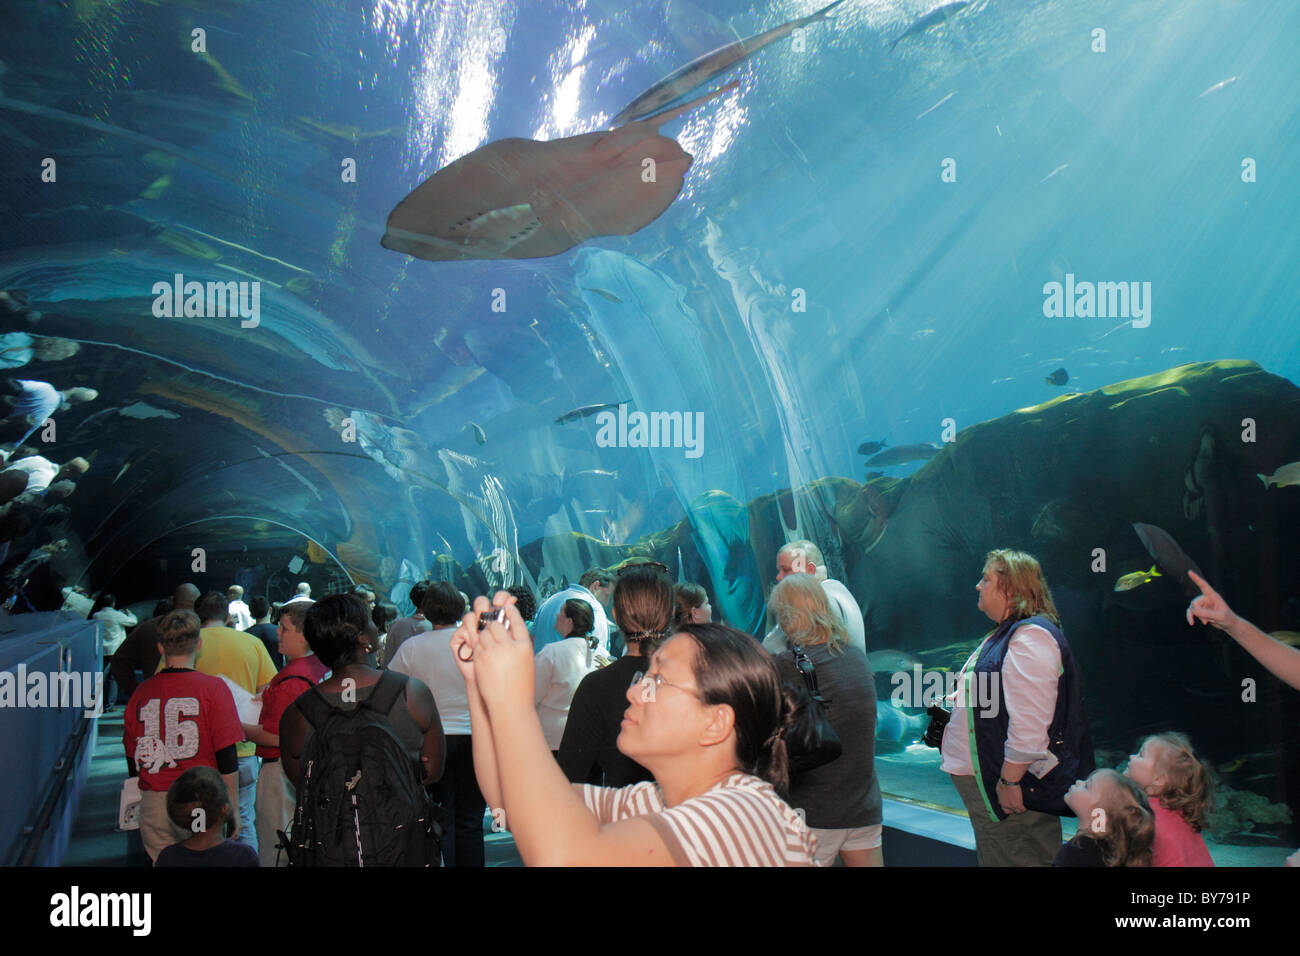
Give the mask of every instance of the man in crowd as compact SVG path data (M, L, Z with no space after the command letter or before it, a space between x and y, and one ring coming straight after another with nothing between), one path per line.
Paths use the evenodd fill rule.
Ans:
M130 696L143 679L151 676L157 671L161 655L158 646L160 639L158 628L163 616L157 616L143 621L130 633L114 654L110 663L110 672L119 690L119 699ZM186 583L177 587L172 595L172 610L193 610L200 593L196 586ZM136 676L137 671L143 676L139 680Z
M807 539L786 543L777 554L777 581L793 573L804 573L812 575L821 583L831 606L838 611L849 635L850 644L866 653L864 620L860 607L849 590L840 582L829 578L822 553L816 544ZM778 654L788 649L786 638L778 625L766 635L762 645L772 654Z
M228 600L224 594L214 591L206 594L195 603L195 610L202 622L201 645L194 667L199 672L219 677L224 676L251 695L257 695L277 673L265 645L255 637L226 626L229 613ZM241 829L238 840L258 850L255 816L256 787L259 765L255 742L245 740L237 744L240 824Z

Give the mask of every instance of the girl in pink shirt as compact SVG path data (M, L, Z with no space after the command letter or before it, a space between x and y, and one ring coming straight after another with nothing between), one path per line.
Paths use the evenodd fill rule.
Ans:
M1131 755L1125 775L1145 790L1155 817L1155 838L1151 865L1156 867L1215 866L1200 832L1206 826L1211 799L1211 778L1184 734L1167 732L1145 738L1137 755Z

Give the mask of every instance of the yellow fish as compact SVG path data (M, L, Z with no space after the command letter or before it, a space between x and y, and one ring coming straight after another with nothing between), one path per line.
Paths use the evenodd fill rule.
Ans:
M1293 647L1300 647L1300 633L1293 631L1275 631L1270 633L1271 637L1278 641Z
M1113 588L1115 592L1129 591L1149 582L1155 578L1161 576L1154 564L1149 571L1138 571L1127 574L1118 579Z
M1271 475L1256 474L1264 483L1266 490L1272 485L1279 487L1300 486L1300 462L1293 462L1279 468Z

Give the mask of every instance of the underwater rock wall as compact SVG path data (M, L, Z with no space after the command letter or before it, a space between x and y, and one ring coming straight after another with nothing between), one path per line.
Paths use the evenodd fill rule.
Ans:
M1085 641L1117 599L1139 613L1177 604L1184 599L1171 582L1158 581L1125 597L1111 595L1116 578L1151 563L1130 524L1138 520L1169 530L1243 615L1257 615L1268 626L1288 612L1275 603L1283 583L1300 575L1294 547L1285 547L1286 529L1300 526L1300 495L1287 489L1266 489L1256 476L1300 457L1300 388L1246 360L1186 365L1089 392L1069 395L966 428L911 478L877 477L863 485L846 478L821 478L819 495L835 500L834 519L843 542L844 568L830 570L848 585L863 609L869 646L919 650L979 639L990 624L976 608L976 585L987 550L1003 547L1029 551L1041 560L1067 627ZM718 591L693 543L689 521L625 546L612 546L581 535L564 535L563 549L580 555L577 564L565 572L571 581L592 563L607 566L635 553L655 557L677 574L680 552L684 577ZM746 584L765 595L775 579L775 553L784 542L782 514L791 507L789 489L755 499L748 507L751 543L760 579ZM538 571L542 550L560 550L560 542L547 538L522 548L523 561ZM1254 420L1253 441L1243 441L1243 419ZM1105 571L1093 571L1097 548L1105 552Z

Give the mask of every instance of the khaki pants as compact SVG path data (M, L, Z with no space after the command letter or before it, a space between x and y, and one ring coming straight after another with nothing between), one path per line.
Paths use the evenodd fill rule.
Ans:
M278 841L277 830L283 830L287 835L296 804L295 789L284 774L282 763L278 761L263 761L257 784L255 817L257 831L259 856L263 867L274 867L278 865L283 867L288 865L287 856L276 848Z
M143 844L152 862L156 862L159 853L168 846L187 839L194 834L189 831L176 827L167 814L166 801L167 793L163 791L149 791L141 790L140 831Z
M1012 814L1000 821L991 818L975 777L970 775L951 775L952 780L967 809L975 835L979 866L1014 866L1021 867L1050 866L1063 841L1061 823L1059 816L1030 810L1021 814Z

